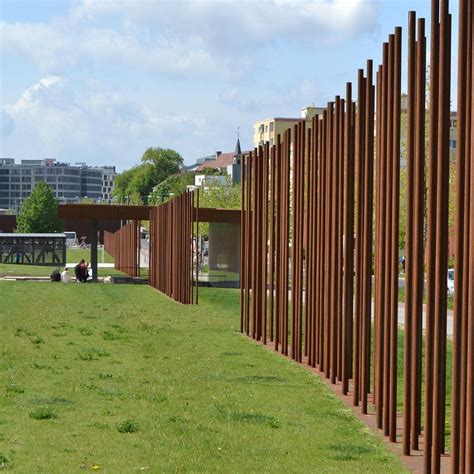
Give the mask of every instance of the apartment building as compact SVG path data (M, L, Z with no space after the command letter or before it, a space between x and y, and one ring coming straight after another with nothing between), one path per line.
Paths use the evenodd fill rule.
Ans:
M31 193L38 182L43 181L52 187L58 199L62 202L76 202L82 198L88 198L97 202L108 201L112 199L113 184L116 176L115 167L91 167L82 162L74 165L59 162L53 159L22 160L17 164L13 158L0 158L0 208L12 209L18 211L22 203Z
M303 119L306 119L306 124L307 128L311 128L311 119L317 114L322 114L324 108L311 106L303 108L299 118L292 118L274 117L259 121L254 123L253 146L258 147L268 141L272 145L276 142L277 136L280 134L283 138L283 133L288 129L293 127L295 124Z

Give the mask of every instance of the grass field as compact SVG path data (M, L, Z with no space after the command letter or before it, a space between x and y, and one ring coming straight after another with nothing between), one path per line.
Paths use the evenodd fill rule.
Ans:
M324 383L298 365L284 359L238 334L239 292L234 290L202 289L199 306L181 306L148 287L139 285L56 285L28 282L0 282L0 331L2 335L2 356L0 360L0 465L15 472L71 472L100 469L105 472L375 472L403 472L400 463L351 413L331 392Z

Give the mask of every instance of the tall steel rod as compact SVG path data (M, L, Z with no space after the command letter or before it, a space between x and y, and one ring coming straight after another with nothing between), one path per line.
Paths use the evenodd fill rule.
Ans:
M352 84L347 82L346 87L345 142L344 172L346 193L345 191L344 216L344 282L343 289L344 293L343 308L342 343L344 352L342 360L342 389L344 394L347 394L349 386L350 368L352 364L352 353L350 349L350 332L352 327L351 322L353 315L353 287L354 273L353 274L354 262L354 182L353 178L355 169L352 127L352 112L353 108L352 95Z

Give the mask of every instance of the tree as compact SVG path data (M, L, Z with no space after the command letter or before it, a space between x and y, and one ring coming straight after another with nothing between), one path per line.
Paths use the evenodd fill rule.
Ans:
M226 178L226 183L222 185L217 183L213 183L205 186L201 193L200 200L200 206L203 207L230 209L241 209L241 195L242 189L241 184L232 184L230 176Z
M165 149L157 147L158 148L148 148L143 155L141 159L142 163L150 163L154 169L154 173L155 185L160 183L165 180L169 176L178 173L183 164L183 159L181 155L172 149Z
M119 202L123 202L128 194L127 190L136 170L136 166L119 174L115 178L113 194Z
M227 176L225 184L212 183L208 185L204 185L200 192L200 207L207 208L236 209L241 209L241 205L242 189L241 184L232 184L231 178ZM208 223L201 223L199 229L200 235L208 235Z
M136 167L132 177L127 187L127 195L137 194L141 197L146 199L152 192L154 187L157 183L155 177L155 172L152 164L148 163L144 163Z
M188 185L194 185L196 173L192 172L187 173L182 173L171 175L155 187L150 200L151 204L159 204L168 200L186 191Z
M41 233L58 232L62 231L63 225L62 221L58 217L58 200L55 196L53 189L44 182L38 182L30 195L25 201L17 220L17 225L16 232L21 233Z
M154 187L161 183L170 176L179 172L180 168L183 164L183 159L180 154L175 151L170 149L154 148L148 148L143 155L141 159L141 164L137 165L130 169L123 172L116 177L114 189L114 195L119 202L131 202L131 196L134 196L134 201L142 202L147 200L148 196L152 194ZM139 199L135 199L138 194Z

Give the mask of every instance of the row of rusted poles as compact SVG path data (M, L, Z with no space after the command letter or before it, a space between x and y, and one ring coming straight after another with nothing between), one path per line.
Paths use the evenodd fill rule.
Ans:
M192 242L193 236L193 222L198 220L197 210L194 206L194 192L186 192L171 200L158 206L150 211L150 285L177 301L184 304L197 303L197 292L195 300L193 295L192 272L193 250Z
M418 450L421 431L421 392L422 346L423 290L424 285L423 258L424 237L423 233L424 223L425 151L425 111L426 89L425 85L426 53L425 20L420 18L416 29L416 12L409 12L408 45L407 143L406 180L407 185L406 196L406 235L405 256L406 260L405 285L405 331L404 354L404 397L403 448L404 454L410 454L411 449ZM415 36L418 29L418 38Z
M267 331L276 350L319 369L333 383L342 382L342 389L365 414L373 401L377 425L394 442L397 436L398 342L399 220L406 219L406 290L404 323L403 448L405 455L424 446L425 472L440 472L440 459L445 450L446 401L448 222L451 21L446 0L432 0L429 114L429 149L425 151L426 77L426 49L425 21L410 11L408 33L408 65L406 185L407 215L400 217L401 95L401 27L383 44L383 59L373 84L373 64L369 60L366 72L359 70L356 105L352 99L352 85L347 85L345 101L339 97L309 123L301 121L276 140L275 146L262 148L248 158L243 171L244 202L242 245L244 264L242 328L249 335L249 320L254 322L252 336L265 342ZM456 167L456 279L453 346L453 379L451 433L452 472L473 472L474 308L474 187L472 94L473 14L471 1L460 1L458 88L458 137ZM423 298L427 299L425 329L423 325ZM375 280L372 321L372 264ZM371 374L372 342L373 346L373 380Z
M140 254L140 221L131 221L114 233L104 232L104 248L114 259L114 268L134 277L139 276Z
M473 435L474 423L474 308L474 247L472 241L474 234L474 168L473 155L474 135L472 110L473 90L473 10L472 1L460 0L459 9L458 89L458 107L456 173L455 264L455 286L453 325L453 349L451 431L451 467L453 472L469 473L474 471L474 439Z

